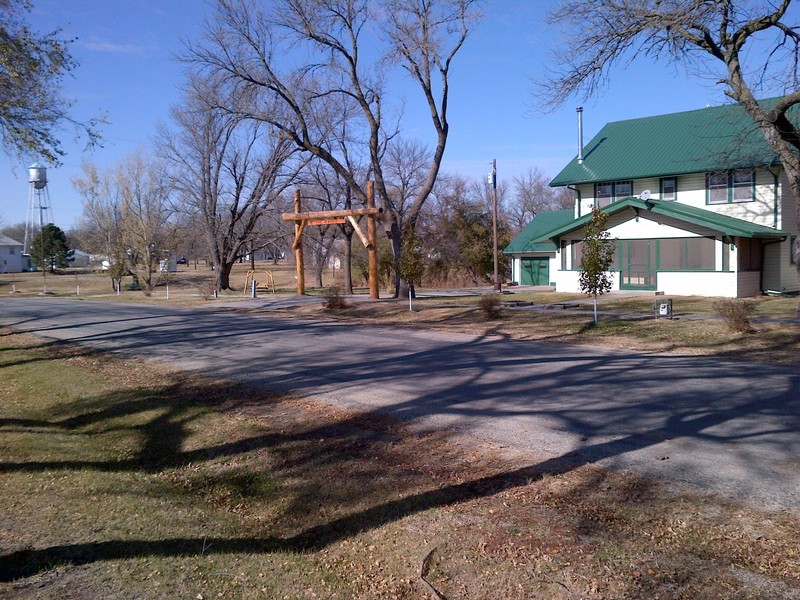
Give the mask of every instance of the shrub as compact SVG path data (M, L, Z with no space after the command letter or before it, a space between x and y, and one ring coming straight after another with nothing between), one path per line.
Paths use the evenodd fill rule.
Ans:
M199 285L198 290L199 295L205 300L208 301L215 297L214 296L216 289L215 282L211 281L203 282L203 283Z
M485 320L490 320L499 319L501 316L501 302L499 294L483 294L478 302L478 306Z
M348 305L345 298L338 287L332 287L327 289L324 293L325 302L323 304L326 311L336 311L345 309Z
M713 308L731 331L748 333L753 331L749 318L755 310L756 306L756 302L750 299L726 298L714 302Z

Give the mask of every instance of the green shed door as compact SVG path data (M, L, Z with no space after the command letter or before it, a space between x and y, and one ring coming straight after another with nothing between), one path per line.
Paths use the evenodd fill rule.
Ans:
M521 285L549 285L549 258L521 258Z

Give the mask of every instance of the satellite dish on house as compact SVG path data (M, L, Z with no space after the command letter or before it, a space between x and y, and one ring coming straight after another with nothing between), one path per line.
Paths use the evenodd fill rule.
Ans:
M644 200L648 200L651 196L652 192L648 189L646 189L641 192L638 199Z

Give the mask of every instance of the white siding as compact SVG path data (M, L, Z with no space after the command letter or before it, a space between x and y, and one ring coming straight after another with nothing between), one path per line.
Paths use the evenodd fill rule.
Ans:
M750 297L760 295L760 272L757 271L738 272L738 278L737 297Z
M797 222L797 216L794 201L788 179L784 172L780 179L780 184L782 192L781 199L781 209L779 217L779 229L782 229L794 235L798 233Z
M14 273L22 271L22 252L23 248L21 244L20 246L0 246L0 273Z
M780 244L780 253L777 259L779 266L779 285L775 289L779 291L790 292L798 291L800 287L798 284L798 273L795 264L791 263L791 237L790 237Z
M755 198L749 202L722 204L707 204L706 173L677 175L677 202L764 226L784 230L793 235L797 235L796 211L786 176L781 172L777 185L775 175L767 169L758 169L756 173ZM710 272L661 272L657 274L658 289L668 294L693 294L706 296L747 297L757 295L761 290L761 272ZM613 215L609 222L609 231L614 239L647 239L707 236L719 237L718 232L692 226L692 232L686 230L687 224L663 219L659 221L651 220L642 215L637 220L627 210L624 214ZM798 291L797 269L789 261L790 243L788 239L780 244L765 245L764 288L785 291ZM551 264L551 276L560 291L578 292L578 275L571 264L566 272L559 271L561 262L558 254ZM594 204L594 184L577 185L581 201L576 203L575 217L589 214ZM654 200L660 198L660 178L643 178L633 181L633 195L639 195L644 189L649 189ZM731 268L736 269L737 257L734 249L730 256ZM721 268L721 241L717 253L717 269ZM569 239L577 239L581 232L572 232ZM615 279L615 290L619 286L618 275Z
M511 282L519 284L521 282L521 278L520 273L521 263L520 259L515 256L511 257Z
M737 297L737 274L733 272L657 272L657 289L668 295L692 295L708 297Z
M688 231L665 223L661 223L645 218L641 216L638 222L634 219L630 219L623 223L607 228L612 238L623 239L639 239L674 238L699 237L701 234ZM713 232L709 231L704 235L713 235Z
M787 205L785 198L782 207L780 201L780 183L777 197L774 174L769 171L761 169L756 171L756 181L755 200L749 202L725 204L707 204L706 185L706 173L698 173L677 176L677 202L773 228L781 228L781 211L787 216L794 213L793 208ZM651 198L660 199L660 178L644 178L633 181L634 195L639 195L644 189L651 189ZM593 184L583 184L578 186L581 196L580 216L590 213L595 201Z

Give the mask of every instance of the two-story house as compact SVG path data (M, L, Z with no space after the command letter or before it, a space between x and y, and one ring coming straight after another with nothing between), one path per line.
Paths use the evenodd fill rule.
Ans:
M533 263L543 272L536 282L553 284L559 291L577 292L584 224L589 220L592 207L597 205L609 214L608 229L616 246L613 289L662 291L667 294L739 297L753 296L766 291L793 292L798 290L797 272L790 247L797 233L795 204L783 169L753 122L737 104L608 123L551 182L551 186L567 186L577 193L573 218L548 228L552 216L540 215L504 251L512 257L512 279L521 284L532 282L526 272Z

